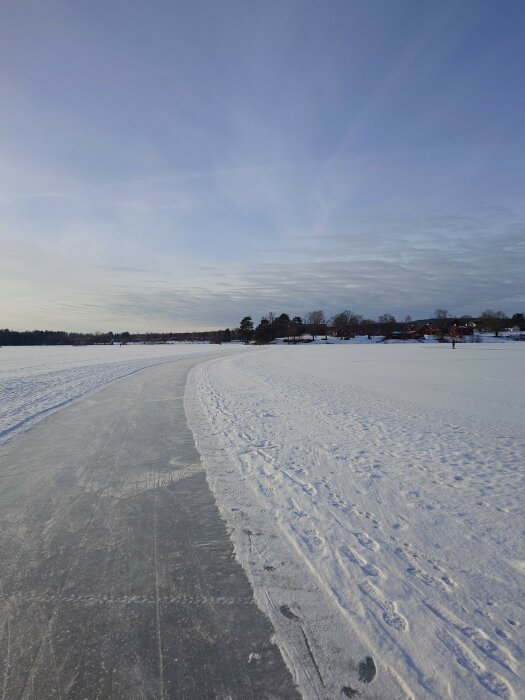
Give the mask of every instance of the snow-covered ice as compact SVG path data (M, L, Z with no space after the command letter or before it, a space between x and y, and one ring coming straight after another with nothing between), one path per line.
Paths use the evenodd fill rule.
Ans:
M217 354L222 346L207 344L178 343L162 345L84 346L0 347L0 446L53 411L88 391L152 365L200 355Z
M206 361L194 369L186 393L186 409L214 492L231 531L236 551L253 584L258 603L272 619L279 642L305 698L353 697L357 690L363 698L524 698L524 488L525 344L459 345L341 345L279 346Z
M366 698L525 698L524 667L524 488L525 343L444 345L434 344L368 344L255 347L202 345L29 348L0 348L0 445L41 418L85 392L151 365L201 355L203 362L193 369L186 391L186 409L212 487L232 535L238 557L249 576L258 602L274 622L276 638L305 698L361 697Z

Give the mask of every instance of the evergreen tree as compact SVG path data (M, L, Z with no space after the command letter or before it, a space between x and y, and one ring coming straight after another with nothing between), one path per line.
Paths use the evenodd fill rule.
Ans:
M246 316L241 320L239 328L240 334L244 342L247 344L249 343L253 335L254 329L253 321L250 316Z
M270 343L273 339L273 334L272 325L270 321L266 318L262 318L259 324L255 330L254 337L256 344L266 344Z

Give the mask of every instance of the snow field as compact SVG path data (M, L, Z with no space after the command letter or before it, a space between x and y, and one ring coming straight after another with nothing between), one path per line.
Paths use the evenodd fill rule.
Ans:
M177 343L161 345L93 346L80 347L62 346L0 347L0 445L4 444L53 411L90 390L153 365L203 355L217 354L222 346L206 344Z
M250 577L259 604L272 618L279 643L305 698L352 697L355 690L365 698L525 698L523 612L525 553L523 546L524 441L525 389L523 375L524 345L462 345L458 347L417 345L402 346L319 345L254 349L235 357L208 361L193 369L186 396L186 409L213 489L232 534L237 554Z

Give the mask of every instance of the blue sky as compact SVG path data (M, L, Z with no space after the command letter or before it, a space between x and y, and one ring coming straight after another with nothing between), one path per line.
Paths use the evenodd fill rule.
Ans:
M438 306L458 315L492 308L511 313L525 310L525 4L519 0L451 0L231 1L61 0L5 0L0 10L0 327L81 330L188 330L234 326L248 313L257 320L267 312L298 314L320 307L328 316L345 308L375 319L382 313L427 318Z

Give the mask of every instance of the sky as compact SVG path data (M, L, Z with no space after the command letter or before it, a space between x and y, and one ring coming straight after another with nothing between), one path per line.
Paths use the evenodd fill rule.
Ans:
M265 0L111 0L1 0L0 15L0 326L19 330L41 328L80 331L175 331L237 327L242 317L285 312L295 316L320 308L329 316L346 308L373 319L387 312L397 317L428 318L440 307L455 315L478 314L489 307L511 314L525 311L525 4L520 0Z

